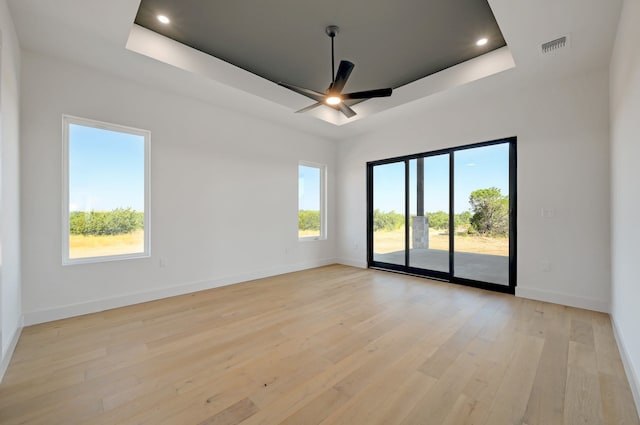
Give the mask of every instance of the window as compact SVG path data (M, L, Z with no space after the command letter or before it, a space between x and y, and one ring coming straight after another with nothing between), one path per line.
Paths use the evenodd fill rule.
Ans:
M326 207L325 184L326 166L307 162L300 161L298 171L298 235L300 240L311 240L326 239Z
M149 156L150 132L76 117L63 116L63 264L95 262L144 257L149 257Z

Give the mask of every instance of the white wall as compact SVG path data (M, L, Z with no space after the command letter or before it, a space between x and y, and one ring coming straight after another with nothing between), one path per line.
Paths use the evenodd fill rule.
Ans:
M29 324L151 299L334 262L335 252L334 200L336 147L335 143L159 90L38 54L23 51L22 199L23 265L23 303L25 322ZM70 266L61 266L61 114L68 114L151 130L151 258ZM328 164L329 220L327 241L299 242L297 238L297 173L298 159ZM160 268L160 258L166 260L166 267Z
M640 191L638 187L640 180L640 168L637 163L640 156L640 61L640 5L639 0L625 0L611 64L611 119L611 180L612 260L612 315L621 353L623 357L638 409L640 414L640 333L637 328L640 321L640 282L638 265L640 257L637 243L640 238L639 212L640 208Z
M5 0L0 0L0 35L1 39L0 54L0 205L0 381L7 367L22 325L20 266L20 233L19 170L19 93L20 51L13 23Z
M347 264L364 265L366 258L366 184L365 165L368 161L497 139L517 135L518 254L517 295L604 311L608 311L610 300L609 217L608 110L608 74L606 68L567 78L526 86L519 84L517 70L490 78L399 108L380 118L380 124L376 130L340 145L338 209L341 260ZM541 218L541 208L555 210L555 218ZM550 271L542 271L544 262L550 263Z

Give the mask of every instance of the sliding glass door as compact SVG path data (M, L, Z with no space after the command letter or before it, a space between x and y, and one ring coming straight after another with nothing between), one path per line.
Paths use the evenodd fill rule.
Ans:
M509 144L500 144L461 150L453 153L455 170L454 174L456 214L458 218L462 214L467 215L462 219L458 219L454 239L454 276L466 279L470 279L505 285L509 284L509 151Z
M399 162L379 165L373 169L374 192L372 213L374 217L373 238L373 257L375 261L396 265L405 265L406 232L405 199L405 162Z
M515 257L516 140L513 138L368 163L368 265L373 267L433 277L459 283L506 292L514 292L516 282Z

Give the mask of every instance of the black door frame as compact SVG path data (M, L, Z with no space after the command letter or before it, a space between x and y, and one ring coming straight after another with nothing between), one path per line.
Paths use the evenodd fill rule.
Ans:
M505 293L514 294L517 283L517 182L517 172L516 137L501 139L403 156L367 162L367 262L368 268L373 268L438 279L454 283ZM409 266L409 253L410 249L409 232L410 208L409 202L410 192L409 160L447 154L449 155L449 229L454 229L454 152L463 150L500 144L509 143L509 285L504 285L453 276L454 268L455 239L450 230L449 235L449 272L423 269ZM373 254L373 182L373 170L375 166L404 162L405 175L405 265L396 264L374 261Z

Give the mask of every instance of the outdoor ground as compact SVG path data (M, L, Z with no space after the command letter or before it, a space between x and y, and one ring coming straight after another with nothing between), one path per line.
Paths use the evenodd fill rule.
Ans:
M455 236L455 250L459 252L466 252L508 256L509 252L509 241L507 237L501 237L493 238L489 237L475 236L465 234ZM374 252L379 254L404 250L404 227L393 231L378 231L374 233ZM429 249L449 250L449 236L442 230L429 229Z
M129 234L108 236L92 236L70 235L70 258L82 258L98 256L138 253L144 250L144 232L140 230ZM455 240L455 247L456 251L508 256L508 238L495 238L466 235L456 235ZM379 231L374 233L374 249L376 253L388 253L404 249L404 228L392 231ZM449 239L446 232L430 229L429 242L429 247L433 249L448 250ZM299 236L309 236L316 235L318 231L300 231Z
M317 236L319 235L319 231L317 230L299 230L298 232L298 236L301 237L306 237Z
M144 230L139 230L128 234L116 235L87 236L79 235L70 235L69 245L70 247L70 259L114 255L139 253L144 251Z

